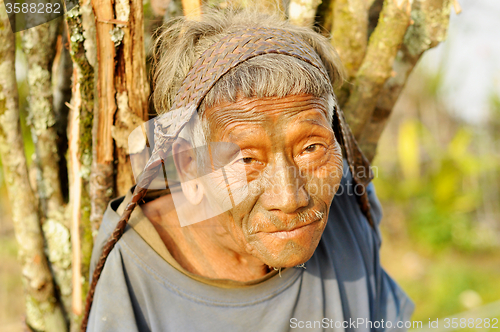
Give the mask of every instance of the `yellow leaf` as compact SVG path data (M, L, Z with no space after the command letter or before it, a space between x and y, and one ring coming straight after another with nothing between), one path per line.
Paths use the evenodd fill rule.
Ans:
M398 144L398 152L399 162L405 179L410 180L418 179L420 174L420 161L419 126L417 122L409 120L400 126Z

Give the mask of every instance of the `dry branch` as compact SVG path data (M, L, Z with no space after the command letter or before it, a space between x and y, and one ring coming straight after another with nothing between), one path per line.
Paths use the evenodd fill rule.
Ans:
M116 31L113 24L107 23L107 21L114 19L114 9L111 1L107 0L92 0L92 6L95 14L97 58L97 66L96 70L97 74L97 108L99 111L94 115L98 115L94 119L97 124L97 131L99 139L95 144L96 154L96 162L99 164L107 164L112 163L114 150L111 129L116 108L115 98L114 75L115 41L118 44L123 36L118 28Z
M436 46L446 38L450 15L452 1L448 0L429 0L427 1L415 1L412 7L411 18L413 23L408 29L404 38L404 42L393 66L393 71L397 74L387 80L381 92L375 109L372 114L370 122L364 130L360 139L360 144L362 149L369 160L374 158L378 141L388 120L392 110L411 72L422 55L427 50Z
M115 75L115 43L120 43L124 33L112 24L105 22L114 19L114 10L112 1L106 0L92 0L92 7L95 15L96 35L96 53L97 57L96 70L96 79L97 103L95 103L92 136L92 163L90 183L91 213L90 217L93 231L98 229L109 200L114 196L114 164L114 146L111 131L116 110L114 75Z
M0 65L0 152L13 214L14 227L19 250L19 258L22 268L23 281L26 292L26 322L30 327L42 331L66 331L67 327L62 309L56 298L52 275L44 251L44 244L40 221L35 198L28 179L27 163L24 153L24 145L21 131L19 114L17 86L15 74L15 41L6 12L2 9L0 13L0 57L2 61ZM3 7L3 0L0 4Z
M117 0L114 4L110 1L104 0L93 0L92 5L96 16L97 56L97 82L98 102L95 109L94 118L93 146L94 152L91 176L91 198L92 210L91 219L93 226L97 229L110 198L114 196L113 189L117 188L117 195L123 195L134 183L133 175L128 156L127 138L130 132L148 117L148 107L149 87L147 80L144 41L143 6L142 1L132 0ZM117 160L116 173L116 185L113 181L115 168L113 162ZM112 21L126 23L114 25L107 23ZM113 138L116 142L116 150L114 145Z
M370 38L365 57L359 70L356 75L353 88L348 100L344 108L347 120L355 137L359 139L362 133L370 119L379 97L380 92L387 79L391 76L393 63L397 53L403 41L404 36L410 22L410 14L411 8L409 0L385 0L383 8L376 28Z
M148 119L148 108L149 86L147 79L144 40L143 5L142 1L132 0L116 0L115 9L118 19L128 23L121 28L124 33L123 40L117 49L115 79L117 112L115 123L112 129L112 135L115 140L117 161L116 170L116 186L118 195L124 195L135 183L128 153L128 135L137 127Z
M71 234L72 244L72 283L73 287L72 302L72 313L76 316L81 315L83 306L82 284L81 280L82 276L81 234L80 233L81 220L82 214L80 213L82 205L82 177L80 176L81 166L79 158L79 151L78 147L80 131L80 119L79 115L81 107L81 102L80 83L78 80L77 70L75 68L75 83L73 86L72 108L70 112L68 131L68 136L69 146L68 153L70 191Z

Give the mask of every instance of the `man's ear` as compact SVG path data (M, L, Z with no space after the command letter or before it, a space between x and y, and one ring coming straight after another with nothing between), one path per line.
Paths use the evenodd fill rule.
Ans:
M181 138L178 138L172 147L173 158L177 170L183 193L189 202L193 205L197 205L201 203L204 195L204 188L202 183L198 178L198 174L196 158L196 154L191 144L187 141Z

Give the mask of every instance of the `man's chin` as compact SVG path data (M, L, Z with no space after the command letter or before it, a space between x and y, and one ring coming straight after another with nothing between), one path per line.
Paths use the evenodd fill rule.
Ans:
M308 251L310 252L303 251L295 253L296 254L279 255L268 260L264 260L266 265L274 268L289 268L297 266L306 263L310 259L314 252L314 250Z
M271 232L260 232L254 235L257 241L258 245L257 251L261 253L261 260L269 266L276 267L293 267L305 263L313 254L319 242L323 228L320 222L316 222L309 225L289 231Z

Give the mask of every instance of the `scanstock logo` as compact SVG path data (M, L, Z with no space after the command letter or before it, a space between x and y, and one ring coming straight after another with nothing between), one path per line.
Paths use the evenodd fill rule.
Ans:
M164 156L162 169L148 186L148 191L154 196L161 196L168 193L178 218L181 227L191 225L214 217L232 209L246 199L249 192L245 165L241 162L243 158L240 147L236 144L227 142L207 142L203 139L194 138L193 129L199 126L199 114L195 113L189 122L179 134L168 155ZM154 149L154 133L155 121L154 119L140 125L128 136L128 150L131 164L136 183L140 175L143 171ZM173 119L182 117L176 114L177 110L173 110Z
M31 28L45 23L64 15L66 11L70 10L78 4L78 0L4 0L4 3L11 27L13 32L17 32Z

